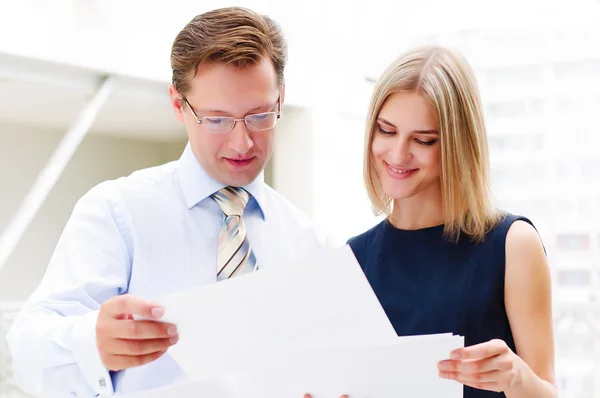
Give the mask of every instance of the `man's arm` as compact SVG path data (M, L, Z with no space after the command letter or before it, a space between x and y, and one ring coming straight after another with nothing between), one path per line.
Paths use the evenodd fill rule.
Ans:
M126 292L128 283L131 263L125 235L118 224L119 220L105 193L107 185L102 183L79 200L62 234L40 285L25 305L9 332L7 339L13 358L15 377L20 387L31 394L44 396L67 396L71 393L76 393L78 397L113 394L113 388L110 376L100 357L96 344L96 323L101 304L112 297Z

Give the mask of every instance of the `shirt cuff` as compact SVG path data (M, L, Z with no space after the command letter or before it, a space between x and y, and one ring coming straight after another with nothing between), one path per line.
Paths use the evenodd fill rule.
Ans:
M81 317L75 325L73 331L73 343L72 350L73 356L85 379L95 393L104 396L110 396L114 394L114 390L111 375L102 362L97 346L96 339L96 324L99 311L94 311L81 316Z

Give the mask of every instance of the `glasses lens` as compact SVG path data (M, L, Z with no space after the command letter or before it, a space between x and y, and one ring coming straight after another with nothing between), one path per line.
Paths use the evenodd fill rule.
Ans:
M277 120L277 114L273 112L264 113L251 115L250 115L245 118L245 121L248 128L253 131L258 131L271 129L275 127Z
M229 117L202 117L202 124L207 131L214 133L228 133L232 128L235 122L233 118Z

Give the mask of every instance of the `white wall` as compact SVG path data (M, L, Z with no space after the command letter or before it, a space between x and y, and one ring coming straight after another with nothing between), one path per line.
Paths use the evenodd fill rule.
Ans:
M275 150L270 167L272 168L272 186L306 213L313 218L320 230L327 235L334 245L342 245L351 237L365 231L378 221L373 215L363 182L364 113L366 109L352 109L345 106L348 94L342 90L336 94L332 93L314 98L314 106L310 108L301 108L297 107L286 109L278 126ZM361 92L362 97L368 98L367 92Z
M313 138L314 130L311 110L307 108L286 108L277 127L274 152L265 176L266 181L280 193L291 201L309 216L313 215L315 200L313 186Z
M314 74L311 83L313 96L311 100L313 131L313 146L312 163L313 170L312 183L314 194L314 217L335 244L344 244L349 238L365 231L378 221L373 215L363 182L363 160L365 120L373 87L365 79L361 79L364 59L349 57L355 53L356 44L351 37L344 37L338 33L335 45L329 51L329 57L319 64L319 72ZM356 10L344 10L352 15Z
M314 211L313 215L316 221L328 235L334 243L340 245L345 243L347 239L363 232L375 224L378 220L372 213L370 203L363 182L363 133L364 125L363 120L334 113L317 116L315 123L319 126L315 133L313 161L313 177L312 182L315 199Z
M0 272L0 300L22 300L27 298L40 281L54 247L77 199L93 186L104 180L126 175L136 169L156 165L179 157L184 142L176 135L178 142L166 144L131 140L107 136L89 135L85 139L25 234L6 265ZM4 230L21 201L62 136L64 132L34 130L15 126L0 125L0 231Z

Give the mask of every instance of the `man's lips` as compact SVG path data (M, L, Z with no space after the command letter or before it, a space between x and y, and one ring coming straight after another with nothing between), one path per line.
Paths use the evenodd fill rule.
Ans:
M254 157L247 157L243 158L225 158L232 166L237 167L243 167L249 165L254 159Z

